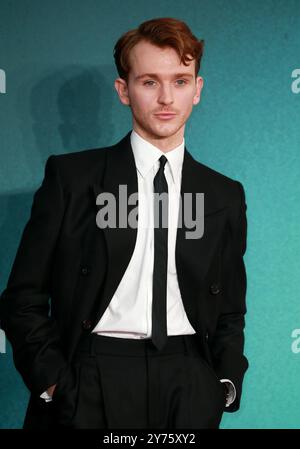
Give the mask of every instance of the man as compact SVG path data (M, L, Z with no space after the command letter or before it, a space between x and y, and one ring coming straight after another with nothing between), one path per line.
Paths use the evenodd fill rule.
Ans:
M197 40L185 23L170 17L147 21L122 36L117 42L114 55L119 75L114 84L120 100L132 110L133 130L114 146L49 157L42 185L35 194L30 219L25 228L7 286L1 297L1 325L12 345L15 364L31 393L24 428L53 428L60 426L76 428L218 428L224 411L233 412L239 409L243 377L249 363L243 353L246 277L243 257L246 247L246 202L242 184L219 173L193 159L184 144L184 129L193 107L199 103L204 80L198 75L204 42ZM188 223L178 217L199 217L199 194L204 197L204 232L193 234ZM160 216L153 200L155 195L167 198ZM126 209L128 219L124 227L120 213ZM129 226L129 217L135 217L138 226ZM138 192L138 204L128 198ZM193 195L191 204L185 195Z

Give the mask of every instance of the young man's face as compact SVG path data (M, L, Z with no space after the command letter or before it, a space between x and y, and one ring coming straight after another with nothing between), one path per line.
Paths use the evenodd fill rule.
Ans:
M184 132L185 124L192 111L193 106L199 102L201 90L203 85L203 79L199 76L195 79L195 60L191 61L188 66L180 63L179 57L172 47L161 48L142 40L132 48L130 55L130 70L128 82L120 78L115 81L115 85L122 103L130 106L133 114L133 128L144 138L156 144L163 141L179 145L181 143ZM171 115L159 115L169 113Z

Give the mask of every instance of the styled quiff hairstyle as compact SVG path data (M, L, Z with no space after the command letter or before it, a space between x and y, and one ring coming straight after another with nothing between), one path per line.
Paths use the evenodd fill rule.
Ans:
M190 61L195 60L195 78L200 68L200 64L204 48L204 40L198 40L192 33L188 26L182 21L172 18L156 18L144 22L136 29L131 30L122 35L118 40L114 48L114 57L116 66L120 77L127 81L130 68L129 54L132 48L141 41L146 41L161 48L166 47L172 47L177 53L180 59L180 62L187 66Z

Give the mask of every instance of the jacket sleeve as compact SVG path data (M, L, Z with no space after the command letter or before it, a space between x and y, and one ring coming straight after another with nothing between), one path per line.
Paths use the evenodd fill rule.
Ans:
M0 298L0 324L12 346L14 362L26 385L33 394L39 395L51 385L56 383L67 371L68 365L62 352L58 330L55 321L51 318L49 305L51 269L54 252L64 214L64 196L57 166L57 156L50 156L46 162L44 178L41 185L34 195L30 217L24 229L7 285Z
M226 408L226 412L233 412L239 409L242 389L242 384L244 375L248 367L248 361L244 354L244 334L246 307L246 291L247 283L245 266L243 258L246 251L247 226L245 194L243 186L239 181L234 181L237 183L239 194L239 201L231 207L230 217L223 248L222 259L221 290L222 290L221 304L221 309L215 332L210 345L214 368L219 378L231 379L236 389L236 397L234 401L230 406Z

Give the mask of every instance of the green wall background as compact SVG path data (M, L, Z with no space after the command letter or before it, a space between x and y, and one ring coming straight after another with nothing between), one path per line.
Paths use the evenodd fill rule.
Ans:
M200 104L196 106L186 128L186 146L198 160L244 183L248 208L248 246L245 260L248 275L246 337L246 352L250 365L245 380L241 409L235 414L224 414L221 428L300 428L300 356L297 340L292 338L293 330L300 328L300 279L299 264L300 238L299 228L300 166L300 95L292 91L292 71L300 67L300 0L186 0L182 2L167 0L138 1L132 0L43 0L0 0L0 68L6 72L6 93L0 95L0 289L4 289L24 226L29 217L33 194L43 178L45 160L50 155L113 144L131 128L130 110L120 104L113 86L116 73L112 54L114 43L122 33L153 17L170 16L185 20L197 36L205 39L206 45L201 71L205 83ZM18 428L22 426L28 394L13 364L10 345L6 341L6 353L0 353L0 428Z

